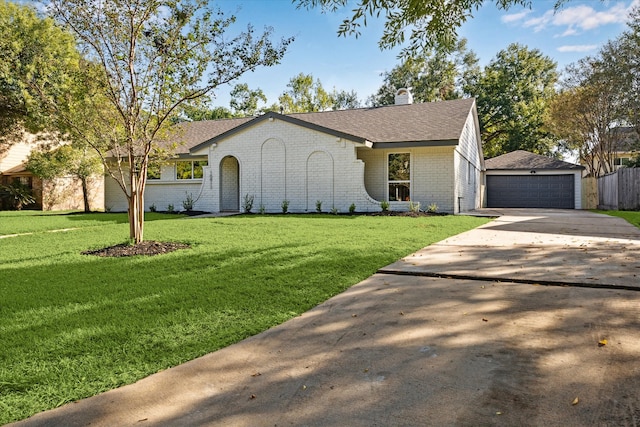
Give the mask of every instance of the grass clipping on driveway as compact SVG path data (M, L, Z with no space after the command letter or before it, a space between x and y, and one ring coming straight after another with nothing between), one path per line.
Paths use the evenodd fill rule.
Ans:
M0 212L0 235L12 234L12 229L31 234L0 239L0 424L22 419L40 411L124 385L244 339L298 315L371 275L379 268L429 244L485 223L487 219L464 216L396 217L309 215L266 216L258 215L217 218L186 219L156 214L147 218L145 233L148 240L189 244L190 248L152 257L139 256L116 258L81 255L83 251L94 250L122 243L129 233L125 214L37 215L33 213Z

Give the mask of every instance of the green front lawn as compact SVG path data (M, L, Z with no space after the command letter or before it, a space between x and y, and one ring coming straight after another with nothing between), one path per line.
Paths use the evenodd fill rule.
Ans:
M596 212L613 216L619 217L624 219L631 224L639 228L640 228L640 211L611 211L593 210Z
M28 417L37 412L120 386L242 340L294 317L371 275L379 268L422 247L489 221L468 216L398 217L310 215L265 216L261 215L191 219L159 214L149 216L145 231L146 240L188 242L193 248L153 257L107 258L81 255L82 251L123 243L129 234L124 214L57 214L0 212L0 234L34 233L0 239L0 424Z

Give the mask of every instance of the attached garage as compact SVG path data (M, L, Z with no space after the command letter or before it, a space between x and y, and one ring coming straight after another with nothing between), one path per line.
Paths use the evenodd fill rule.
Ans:
M581 209L581 176L582 166L519 150L495 158L486 160L486 208L540 208Z

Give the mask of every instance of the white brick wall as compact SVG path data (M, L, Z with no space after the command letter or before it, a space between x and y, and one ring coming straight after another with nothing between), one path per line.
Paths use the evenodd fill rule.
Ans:
M358 149L358 157L365 162L365 185L370 195L377 200L387 200L388 186L387 182L388 170L388 155L392 153L411 153L411 199L415 202L420 202L422 209L426 209L428 205L436 203L440 212L453 212L454 168L453 147L420 147L422 148L390 149ZM393 202L390 208L396 210L408 210L409 202Z
M470 113L463 129L459 145L456 147L455 158L456 182L454 196L454 212L457 213L479 208L481 204L481 193L480 189L481 181L481 165L480 153L478 147L478 136L476 130L476 125L472 114Z
M203 207L201 193L203 180L183 181L176 181L173 166L164 166L162 174L163 180L147 180L144 204L147 212L153 204L159 212L168 210L168 206L172 204L176 211L184 210L183 203L190 194L195 201L194 210L207 210ZM105 209L115 212L122 212L128 210L126 198L123 192L119 186L110 176L106 176L104 188L105 200ZM164 177L173 177L172 181L168 180L164 181ZM165 174L165 168L169 169L173 172Z
M369 197L364 187L364 164L356 158L356 143L275 119L271 121L265 121L229 137L209 149L209 164L212 170L216 171L224 157L232 156L239 160L240 168L240 183L239 196L242 201L245 195L253 195L255 212L263 204L267 212L280 212L282 201L289 200L289 212L314 212L317 199L321 201L324 212L334 208L346 213L353 202L357 211L379 211L379 203ZM206 202L206 210L217 212L220 208L220 175L214 172L205 178L203 197Z
M240 208L245 195L254 196L254 212L263 205L267 212L280 212L282 201L289 200L289 212L314 212L317 200L321 200L323 212L335 208L345 213L353 202L359 212L380 211L380 201L387 200L387 161L389 153L411 152L411 198L425 209L431 204L436 204L441 212L457 213L459 204L463 211L480 206L480 158L478 154L475 124L471 113L458 146L426 147L399 149L371 149L360 144L276 119L262 121L204 149L199 154L208 154L209 166L204 168L204 179L175 182L173 165L162 168L162 181L148 181L145 197L145 208L155 204L158 210L165 210L170 203L179 211L187 193L192 193L196 201L195 209L216 212L229 207L230 200L239 200ZM105 189L107 206L114 210L126 210L126 202L113 181L109 179ZM408 210L409 202L394 202L390 208L396 210ZM229 169L229 156L237 159L239 171ZM237 174L238 179L228 179Z

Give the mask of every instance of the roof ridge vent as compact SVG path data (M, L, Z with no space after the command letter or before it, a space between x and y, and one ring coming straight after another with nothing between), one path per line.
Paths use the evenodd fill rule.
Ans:
M405 105L412 104L413 102L413 97L410 91L410 89L406 88L401 88L396 91L394 101L395 101L395 105Z

